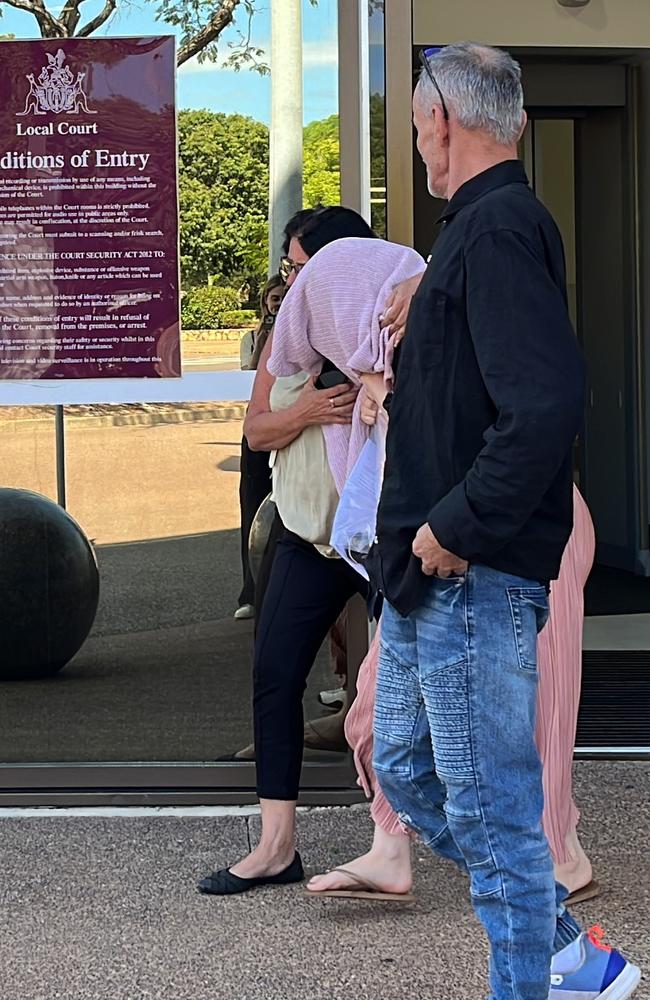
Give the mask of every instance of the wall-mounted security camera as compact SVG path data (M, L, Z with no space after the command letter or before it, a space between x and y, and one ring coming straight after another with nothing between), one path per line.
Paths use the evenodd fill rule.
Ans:
M560 6L572 8L581 7L587 6L591 0L556 0Z

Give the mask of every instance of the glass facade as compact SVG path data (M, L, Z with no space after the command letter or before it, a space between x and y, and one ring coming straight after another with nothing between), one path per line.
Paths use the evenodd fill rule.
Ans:
M3 681L0 714L0 764L211 763L252 743L251 702L252 621L233 618L242 584L239 493L242 426L246 403L215 403L65 407L67 508L92 542L100 570L100 600L92 632L75 657L59 672L42 680ZM56 459L53 409L6 408L0 412L4 459L4 484L36 491L56 500ZM323 715L317 697L321 690L339 686L327 643L310 678L305 700L305 718ZM317 762L348 764L345 754L306 753ZM250 787L254 774L248 770L237 784ZM224 768L215 770L214 785L218 788Z
M6 487L27 489L57 500L55 434L55 407L35 406L0 406L0 438L2 442L3 470L1 486Z
M39 679L0 680L0 795L7 789L83 789L228 788L249 794L254 786L254 770L227 759L253 742L251 713L253 620L233 617L243 597L240 483L243 420L247 402L206 402L0 407L0 439L4 447L1 486L29 490L64 505L90 541L99 569L99 602L92 629L77 654L62 667ZM259 87L252 104L245 85L235 94L223 87L204 122L205 95L189 74L178 76L179 121L184 124L180 162L183 293L183 374L211 373L210 391L219 399L221 373L237 371L250 361L254 315L266 257L267 142L264 77L243 73L241 79ZM305 19L305 114L312 124L313 156L306 158L305 179L314 201L339 202L339 173L336 135L337 60L322 60L321 47L336 45L337 6L326 0ZM225 235L221 246L204 220L218 218L226 233L232 202L231 178L223 189L213 170L213 141L220 148L221 127L231 143L240 142L242 114L255 120L244 128L253 145L245 186L244 236ZM327 714L317 695L340 686L341 653L327 640L311 674L304 702L306 720L319 719ZM316 767L304 784L312 788L348 788L352 782L349 754L307 749L304 758ZM37 24L26 13L14 32L31 36ZM0 651L0 679L13 660L6 648ZM199 179L193 172L199 149L208 165ZM0 589L6 538L0 531ZM190 156L182 157L191 137L197 143ZM245 227L259 216L261 230ZM136 13L140 35L144 8Z
M251 622L235 622L232 617L241 584L238 487L241 432L244 404L211 404L66 407L67 508L93 542L100 571L100 602L92 633L73 661L52 679L4 685L1 759L6 762L206 760L250 742L249 700ZM5 434L9 448L16 453L9 480L55 497L54 438L49 414L27 437L20 430Z
M369 53L370 135L370 188L371 224L374 230L383 238L387 238L387 197L386 152L385 83L385 21L383 0L369 0Z
M546 63L539 53L521 57L525 93L529 93L528 122L518 150L533 188L555 219L565 247L568 308L585 356L587 372L585 422L574 449L574 478L590 508L596 531L596 559L585 589L582 700L575 745L584 753L648 753L650 738L646 712L650 639L650 580L648 572L645 514L646 495L639 471L644 470L647 441L634 410L639 401L630 387L639 379L640 344L636 308L637 285L635 240L640 220L633 197L639 164L631 138L638 126L636 111L622 77L614 87L611 64L603 65L601 78L590 61L564 59L562 86L557 84L557 63L553 56ZM442 205L428 195L425 170L417 150L413 162L413 223L416 248L425 256L436 238L436 220ZM413 66L417 66L418 47L412 47Z

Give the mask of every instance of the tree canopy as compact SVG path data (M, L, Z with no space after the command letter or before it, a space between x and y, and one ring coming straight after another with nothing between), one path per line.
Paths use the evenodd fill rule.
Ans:
M180 111L179 116L179 160L181 227L181 255L184 283L188 285L203 284L214 278L236 283L247 277L259 279L266 275L268 256L269 135L267 126L248 117L204 111ZM304 129L304 206L310 207L316 204L339 204L340 198L338 115L311 123Z
M338 115L333 115L326 119L310 123L304 128L303 149L303 207L312 207L317 204L330 205L340 203L340 155Z
M251 26L253 18L260 8L260 0L154 0L157 18L181 29L181 38L177 61L179 65L196 56L200 60L216 60L219 51L218 44L224 30L235 23L236 14L241 14L244 27L228 42L229 54L225 63L236 70L245 65L262 73L268 72L268 67L264 61L264 51L253 45L251 39ZM65 0L63 6L56 0L0 0L0 17L4 8L10 7L33 15L43 38L89 37L112 18L114 14L134 0L104 0L104 5L96 15L85 17L87 0ZM141 0L149 4L153 0ZM314 6L318 0L310 0Z
M203 284L215 275L234 281L245 275L261 274L265 270L268 248L269 137L267 126L250 118L207 111L180 111L179 116L179 160L181 227L181 257L184 279L187 284Z

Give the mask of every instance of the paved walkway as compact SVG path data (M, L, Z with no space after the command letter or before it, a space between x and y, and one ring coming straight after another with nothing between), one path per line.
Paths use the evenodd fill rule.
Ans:
M202 897L194 892L196 877L244 852L257 832L257 819L243 815L213 818L151 816L146 818L2 818L0 890L2 1000L366 1000L481 1000L486 994L484 937L471 912L464 877L415 846L417 904L412 907L307 899L300 888L266 889L228 900ZM650 867L646 836L650 825L650 764L585 762L577 765L577 793L584 810L583 835L605 891L601 899L575 910L585 923L602 922L613 940L650 973ZM365 808L316 810L300 815L300 847L311 871L335 865L367 847L371 827ZM636 996L644 1000L650 997L648 976Z

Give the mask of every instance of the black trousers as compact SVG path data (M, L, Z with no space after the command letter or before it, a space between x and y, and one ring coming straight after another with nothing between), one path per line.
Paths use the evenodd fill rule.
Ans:
M367 583L342 560L324 558L313 546L285 530L277 544L257 625L254 662L254 734L257 768L257 793L260 798L293 801L297 799L302 761L304 732L303 699L307 678L323 641L349 599L357 592L367 597Z
M249 448L246 438L243 436L241 447L241 465L239 493L241 524L241 557L243 577L243 585L238 601L239 606L255 604L255 584L249 567L248 542L252 522L259 507L271 490L271 471L269 467L269 452L254 452Z

